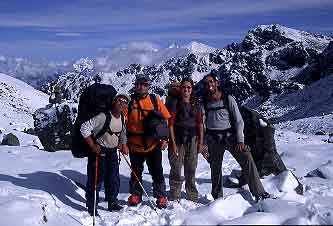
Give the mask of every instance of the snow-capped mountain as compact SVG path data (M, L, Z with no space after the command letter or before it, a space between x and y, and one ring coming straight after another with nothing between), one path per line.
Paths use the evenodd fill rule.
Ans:
M191 52L189 53L200 54L205 54L210 53L216 50L217 48L212 47L205 44L194 41L193 41L188 44L181 47L182 48L187 49Z
M285 130L277 130L275 137L278 151L289 171L285 171L276 176L272 175L265 176L261 180L266 191L273 195L275 199L270 198L263 200L259 203L254 202L247 185L240 188L233 188L224 183L223 188L224 197L214 201L211 195L211 172L209 163L199 154L196 172L196 182L199 195L199 199L196 203L189 200L183 195L186 190L183 185L181 199L177 201L169 201L167 208L155 210L149 205L149 200L155 201L151 188L152 179L146 167L143 172L142 183L149 197L143 196L143 202L137 206L129 206L127 200L130 194L128 184L131 172L130 168L125 160L120 161L119 171L120 175L120 189L118 197L120 204L125 207L120 212L108 212L104 189L100 193L100 201L97 207L100 217L96 217L96 225L105 226L138 225L218 225L231 224L240 225L244 224L263 225L332 225L333 200L332 196L333 184L332 144L326 142L327 136L304 135ZM38 143L38 137L21 132L23 127L21 115L26 115L15 103L21 103L25 106L33 106L32 110L46 103L48 96L34 89L23 82L6 75L0 74L1 83L0 88L1 99L0 116L10 113L11 118L0 118L1 135L13 132L20 141L21 145L17 146L0 145L0 214L1 225L22 226L30 226L43 225L47 226L64 225L70 226L91 225L93 220L89 215L85 206L85 195L86 169L87 159L72 158L70 151L44 152ZM241 169L231 154L227 152L224 157L223 164L223 178L227 181L234 178ZM169 191L169 176L170 166L168 158L168 152L164 151L162 158L163 172L165 176L166 190ZM300 195L294 190L298 183L293 174L297 176L298 180L303 184L304 193ZM59 111L64 105L60 104L55 108L47 108L50 115L58 116ZM78 73L90 68L88 61L81 61ZM309 88L312 92L321 85L316 82ZM314 125L323 123L310 117L309 122ZM326 76L323 81L329 86L329 80L332 76ZM25 118L26 122L32 121L31 114ZM321 99L320 94L314 98ZM62 130L65 126L62 121Z
M46 81L51 81L53 80L63 73L72 69L72 65L68 62L63 62L62 64L56 63L52 63L44 61L35 62L25 58L12 57L8 56L0 55L0 73L3 73L19 79L26 82L30 85L36 88L40 88Z
M109 73L105 72L102 79L104 81L112 81L112 84L122 91L128 91L133 81L133 75L143 73L150 75L155 82L152 90L161 95L166 95L165 88L171 80L181 80L183 77L190 76L196 81L200 81L204 74L208 73L211 69L216 69L220 76L224 89L233 94L239 101L243 101L254 95L259 95L264 100L268 98L271 93L280 93L300 89L304 83L305 71L317 61L322 62L317 58L329 48L329 42L333 40L332 38L326 37L292 29L278 25L271 25L267 26L260 26L249 31L244 40L240 43L234 43L229 45L223 49L217 49L212 52L204 54L197 54L193 51L185 56L181 57L174 57L158 65L131 64L127 67L116 72ZM194 42L189 46L192 48L196 47L197 52L208 51L213 49ZM149 51L153 52L154 48L148 47Z
M64 98L68 103L68 109L73 109L72 103L77 103L79 96L83 89L93 82L111 84L120 92L131 92L136 74L148 74L153 81L151 91L163 97L167 94L167 88L171 80L178 81L185 77L190 76L197 82L196 91L200 96L202 88L201 78L213 69L219 76L224 90L235 96L240 103L245 103L261 112L275 123L280 123L281 128L290 127L290 121L297 120L297 125L293 130L297 132L314 133L318 130L323 130L327 133L332 132L332 118L333 110L331 100L331 92L327 92L331 83L332 73L332 44L329 44L332 38L312 34L284 27L280 25L270 25L268 26L260 26L249 31L241 44L234 43L220 50L218 49L211 53L205 54L197 54L191 53L182 57L172 58L161 64L148 66L140 64L132 64L125 68L116 72L108 73L102 73L92 76L95 72L88 61L79 61L74 64L75 68L91 68L88 75L85 70L81 71L75 70L60 76L57 80L50 83L48 89L51 93L55 86L59 86ZM310 117L314 119L318 117L324 117L329 121L318 127L309 126L309 120L301 120ZM69 113L65 111L62 122L68 120L67 124L73 124L73 116L65 116ZM39 126L45 124L36 121L37 130L43 133L44 129ZM43 121L51 120L41 116L36 117ZM309 74L309 68L317 72ZM150 46L148 50L155 52L154 48ZM62 131L56 131L58 135Z
M160 64L173 57L180 57L190 53L203 54L213 51L215 48L209 46L198 42L191 42L187 45L181 46L175 44L166 48L150 42L131 42L117 47L100 49L96 58L89 58L94 64L94 69L96 73L101 72L110 73L118 71L132 64L152 65L156 64ZM0 73L4 73L24 81L34 87L43 91L48 91L42 86L52 81L62 74L72 71L73 65L77 65L77 60L68 61L60 63L52 63L44 61L34 61L24 58L18 58L0 55Z
M121 70L131 64L139 64L147 66L157 65L162 63L173 57L178 58L186 55L191 53L198 54L206 54L215 50L215 48L209 46L202 43L196 42L190 42L189 44L181 46L174 43L166 48L161 47L153 43L149 42L131 42L124 45L118 47L110 49L103 49L98 57L94 60L97 72L103 72L107 73L114 72Z
M2 129L6 130L7 127L16 128L19 130L26 128L33 128L33 120L32 116L35 111L40 108L48 104L48 95L39 91L22 81L2 73L0 73L0 107L1 111L0 118L0 125Z

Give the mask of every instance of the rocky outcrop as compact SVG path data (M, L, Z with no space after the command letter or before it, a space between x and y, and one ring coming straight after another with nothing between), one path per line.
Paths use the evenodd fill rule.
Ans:
M167 95L167 89L171 81L179 81L185 77L190 77L197 82L195 92L202 95L202 77L212 70L217 72L224 90L233 95L240 103L256 95L260 101L258 108L269 113L269 105L261 107L270 97L279 94L290 93L303 89L305 85L310 84L318 78L332 72L332 44L328 45L332 38L313 34L277 25L266 25L251 29L241 43L233 43L222 49L217 49L210 53L200 54L191 53L183 57L171 58L162 64L149 66L138 64L133 64L115 73L98 73L94 75L91 64L86 61L78 62L79 66L73 71L60 76L57 80L48 84L47 89L51 94L55 86L59 86L63 95L62 96L66 101L77 103L82 90L94 82L104 83L113 85L118 91L131 93L136 74L146 74L153 80L151 91L159 95L163 98ZM50 121L51 127L38 127L39 133L46 137L49 132L43 133L44 128L57 132L53 136L59 136L56 123ZM65 119L66 123L75 121ZM69 114L75 110L68 110ZM75 119L74 114L69 117Z
M317 55L313 58L312 59L308 66L295 77L295 81L305 84L310 84L315 81L316 81L326 76L333 75L333 41L331 41L325 50L321 53Z
M33 114L34 120L34 125L36 134L39 138L43 146L46 151L54 151L62 149L70 149L71 143L71 137L70 133L73 127L74 121L77 114L77 104L76 104L66 102L56 106L54 105L49 105L44 108L39 109Z
M5 135L4 136L1 143L2 145L15 146L20 146L20 142L16 135L12 134L14 133L10 133Z

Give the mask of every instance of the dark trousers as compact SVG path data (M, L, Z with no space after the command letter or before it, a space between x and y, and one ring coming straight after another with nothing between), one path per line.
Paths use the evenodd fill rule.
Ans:
M129 155L131 163L132 168L135 173L142 184L142 175L144 168L144 162L146 161L150 175L152 176L153 184L153 195L155 198L164 197L166 196L165 191L166 188L162 165L162 153L161 148L158 146L153 149L153 150L146 153L136 152L130 152ZM131 177L129 182L130 194L136 194L142 196L143 191L141 187L137 181L136 177L131 172Z
M104 180L105 195L105 199L110 202L116 202L119 191L120 184L119 169L119 163L116 148L108 149L103 147L101 152L105 153L105 156L99 156L98 169L98 174L97 179L98 177L96 203L100 202L99 201L99 193L101 185ZM94 194L95 173L96 163L96 155L90 153L88 157L87 173L88 179L86 185L86 206L89 208L93 208Z
M223 197L222 184L222 167L223 157L225 150L229 150L230 152L237 161L241 167L244 173L245 178L248 183L250 191L254 196L265 193L265 191L263 187L255 164L251 154L250 149L240 152L235 151L234 148L236 141L234 136L227 132L228 133L214 134L208 134L208 139L207 137L208 145L209 159L211 171L212 191L212 195L214 199L218 198Z

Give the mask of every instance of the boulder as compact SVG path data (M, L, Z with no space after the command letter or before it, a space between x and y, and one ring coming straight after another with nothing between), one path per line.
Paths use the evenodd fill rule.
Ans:
M66 150L70 149L71 145L71 135L70 133L73 128L73 126L77 113L77 104L65 102L56 106L52 106L48 105L47 107L36 110L33 116L34 120L35 133L39 138L45 150L51 152L59 150Z
M321 130L319 131L318 131L314 134L317 135L326 135L326 132Z
M10 134L6 134L3 138L2 142L1 143L2 145L15 146L20 146L20 144L19 140L16 135L12 134L14 133L8 133Z

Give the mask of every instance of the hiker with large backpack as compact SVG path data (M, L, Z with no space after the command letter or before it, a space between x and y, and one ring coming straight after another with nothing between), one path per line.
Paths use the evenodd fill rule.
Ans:
M168 131L167 120L171 117L165 106L159 97L149 93L149 90L151 83L149 76L145 75L137 75L135 82L134 93L131 97L131 101L128 108L128 118L127 127L129 154L131 164L133 171L129 182L130 190L130 195L128 199L129 205L134 206L139 204L142 200L142 195L143 191L140 185L140 182L142 185L142 175L144 167L144 162L146 162L148 169L153 181L153 196L157 199L156 203L158 208L166 208L167 202L165 181L163 173L162 160L162 149L167 148Z
M180 96L169 101L169 110L171 114L171 118L169 120L170 139L168 156L171 168L169 180L170 188L170 200L179 200L181 197L181 189L183 180L181 174L182 166L184 166L185 185L187 197L187 199L196 202L198 201L198 191L195 182L195 174L197 166L198 154L203 150L203 131L202 116L199 105L194 96L192 91L194 84L192 79L188 78L184 78L180 83Z
M122 153L128 155L126 128L123 112L128 106L130 98L127 94L118 94L112 101L111 110L104 112L102 112L82 124L80 131L90 149L88 153L88 157L87 174L88 178L86 186L86 204L89 214L92 216L98 215L96 208L99 200L99 196L98 194L102 183L104 180L105 194L105 198L108 202L108 211L120 211L123 207L118 202L117 198L119 191L120 184L119 169L119 164L117 151L118 147Z
M238 162L244 172L247 183L248 182L250 191L257 202L263 199L270 197L270 194L266 192L262 184L255 164L250 151L249 147L244 144L244 123L235 100L231 95L225 95L221 89L218 77L212 71L203 78L205 85L205 98L203 102L203 120L205 124L207 139L209 156L209 160L211 171L212 191L212 195L215 200L223 196L222 185L222 171L221 167L225 150L228 150Z

